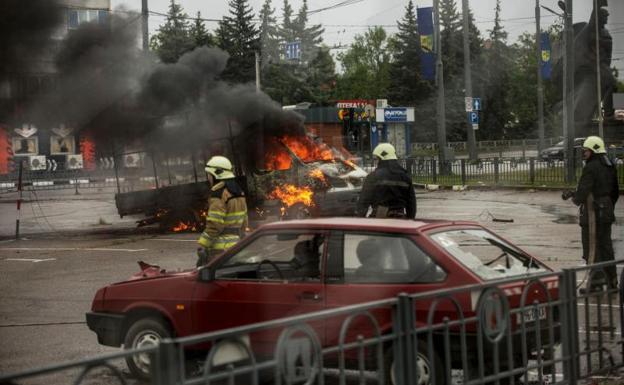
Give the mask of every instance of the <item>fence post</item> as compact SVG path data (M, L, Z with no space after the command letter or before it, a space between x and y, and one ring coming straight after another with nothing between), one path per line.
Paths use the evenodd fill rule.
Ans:
M571 269L563 269L559 284L560 288L559 292L560 310L561 329L560 331L562 344L563 368L564 381L570 385L576 385L579 377L579 362L578 321L578 312L576 304L576 272Z
M431 160L431 168L432 178L432 182L434 185L437 181L437 174L436 161L433 157Z
M466 164L465 159L461 159L460 161L461 169L461 183L462 185L466 185Z
M159 344L156 352L151 357L151 363L150 367L151 373L151 385L169 385L181 383L183 377L178 374L180 374L181 366L178 362L178 351L176 343L171 339L163 339Z
M529 162L529 174L530 182L533 186L535 183L535 159L531 158Z
M416 355L415 348L415 340L412 336L413 330L415 324L413 299L405 293L400 293L398 297L397 305L393 312L393 317L394 333L396 337L393 346L394 367L395 373L396 385L407 385L416 383L417 376L415 370ZM391 373L384 373L386 378L390 378Z
M500 175L499 174L499 158L494 158L494 170L495 184L498 184Z

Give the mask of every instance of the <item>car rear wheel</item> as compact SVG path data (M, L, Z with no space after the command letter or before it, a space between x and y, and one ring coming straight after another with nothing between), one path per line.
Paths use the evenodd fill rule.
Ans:
M436 351L433 352L433 358L434 362L432 363L427 352L426 345L424 342L419 342L418 347L417 361L418 377L415 383L416 385L445 385L444 370L440 358ZM397 383L396 379L394 355L394 351L391 345L386 351L384 359L384 363L385 383L388 385L394 385ZM433 382L434 370L435 372L435 384Z
M157 346L161 340L171 337L171 333L164 323L157 319L153 318L143 318L134 322L128 330L125 337L124 344L124 349L134 349L145 348L151 346ZM152 377L150 368L151 362L151 355L147 353L136 354L126 357L126 362L131 373L137 378L143 380L148 380Z

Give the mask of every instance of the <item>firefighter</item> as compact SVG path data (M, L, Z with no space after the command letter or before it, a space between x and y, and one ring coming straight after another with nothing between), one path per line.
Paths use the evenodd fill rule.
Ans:
M371 217L384 218L399 218L414 219L416 212L416 200L414 188L411 177L405 169L399 165L394 147L388 143L382 143L375 147L372 155L378 159L378 167L366 177L357 206L356 215L363 217L367 215L369 207L373 207Z
M615 220L614 207L619 195L617 176L615 166L607 156L603 140L596 136L588 136L583 144L583 158L585 162L579 182L575 191L568 191L561 194L564 200L572 198L573 203L580 207L580 221L583 251L583 259L589 264L614 260L614 253L611 236L611 226ZM617 287L617 282L615 266L610 266L603 272L594 272L590 281L590 291L599 291L606 277L606 284L611 288Z
M208 213L206 217L206 226L198 241L202 247L198 250L199 258L197 262L197 266L203 265L213 257L236 244L244 233L248 222L246 201L244 192L236 182L231 162L226 157L220 156L214 156L207 162L205 170L211 177L213 184L210 195Z

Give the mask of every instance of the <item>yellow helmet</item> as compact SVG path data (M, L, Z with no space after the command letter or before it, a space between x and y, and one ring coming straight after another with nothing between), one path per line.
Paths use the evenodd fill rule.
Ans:
M583 148L586 149L591 150L593 153L598 154L602 154L606 153L606 151L605 146L603 141L600 137L596 136L588 136L583 143Z
M396 151L394 147L394 146L389 143L382 143L378 145L377 145L373 151L373 155L378 157L379 159L384 160L396 160L397 158Z
M234 178L234 175L232 171L232 163L226 157L220 156L213 156L206 164L205 171L209 173L214 176L217 180Z

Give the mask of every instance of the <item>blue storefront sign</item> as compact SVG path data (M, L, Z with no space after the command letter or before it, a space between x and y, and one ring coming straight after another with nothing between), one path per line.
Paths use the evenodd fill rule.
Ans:
M407 120L407 109L405 108L385 108L384 111L384 121L387 122L406 122Z

